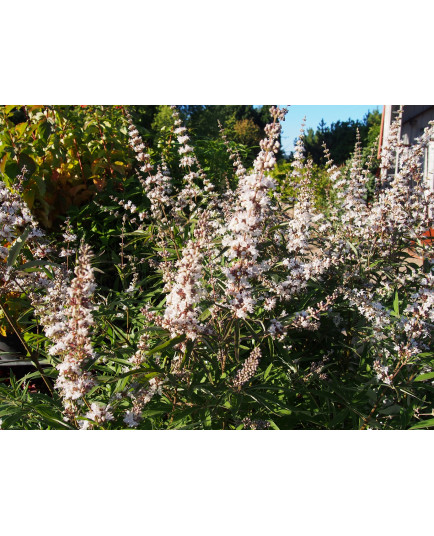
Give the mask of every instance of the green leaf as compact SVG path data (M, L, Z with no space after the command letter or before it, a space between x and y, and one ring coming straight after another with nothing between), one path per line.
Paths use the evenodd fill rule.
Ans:
M356 255L357 256L358 256L358 252L354 245L349 241L346 241L346 242Z
M39 195L41 196L44 196L46 192L46 183L43 177L38 177L34 177L33 178L36 182L39 191Z
M158 371L154 371L150 372L149 369L140 368L138 369L133 369L129 371L119 374L118 375L119 378L126 378L133 375L135 376L142 375L138 379L139 383L147 382L151 379L159 375L161 373ZM96 377L99 381L103 381L105 378L105 376L101 375Z
M182 359L182 365L184 365L189 358L193 350L194 346L194 341L190 340L188 340L186 345L186 349L184 355Z
M268 421L269 423L271 428L275 430L280 430L280 428L273 422L275 421L269 420Z
M434 419L427 419L429 420L425 420L411 427L410 430L417 429L430 428L434 427Z
M199 320L202 322L208 318L211 314L211 312L209 308L208 308L200 315Z
M379 411L379 414L384 415L397 415L399 414L401 410L401 406L397 404L395 404L387 408L383 409Z
M15 108L19 108L19 105L8 105L4 107L4 109L7 116L12 110L14 110Z
M26 122L22 122L24 123L20 123L15 126L15 131L18 135L18 137L21 137L25 131L28 125Z
M18 155L18 168L20 175L25 165L26 169L25 178L27 179L32 176L34 172L35 172L37 167L35 162L31 156L23 152Z
M30 227L27 227L20 237L18 237L10 249L7 261L7 266L9 267L13 266L17 259L19 255L21 250L25 244L28 237L30 233Z
M70 425L59 418L52 412L44 408L38 406L34 408L41 417L54 426L58 429L69 429L73 428Z
M37 130L42 139L46 141L48 139L51 132L51 127L50 123L46 120L43 120L38 126Z
M293 413L292 410L282 408L284 409L279 409L275 410L275 412L277 415L284 416L291 415Z
M14 182L16 178L19 173L19 167L17 163L13 161L10 161L5 164L4 172L11 181Z
M430 372L432 373L427 373L417 376L413 381L420 382L427 380L434 379L434 372Z
M169 340L161 344L146 352L146 355L151 355L160 351L166 348L170 348L184 341L186 337L185 335L182 335Z
M205 410L204 415L204 422L203 420L204 428L206 429L210 429L212 425L212 420L211 415L209 410Z
M240 323L238 319L236 319L234 323L234 349L235 359L238 363L239 362L239 358L240 334Z
M399 298L397 289L395 289L393 305L395 316L399 317L400 316L399 307Z
M51 266L59 266L55 263L44 260L33 260L20 265L20 270L28 270L32 268L44 266L48 265Z
M264 380L268 380L267 379L273 366L273 363L271 363L267 368L264 374Z

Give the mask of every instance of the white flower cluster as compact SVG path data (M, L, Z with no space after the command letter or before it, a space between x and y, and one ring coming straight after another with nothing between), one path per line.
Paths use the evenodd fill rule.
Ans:
M223 127L219 120L219 129L221 137L225 145L230 158L233 162L233 166L235 169L235 175L240 179L245 176L246 170L243 165L240 155L238 151L233 151L225 134Z
M186 334L189 339L194 340L203 328L198 321L199 313L197 307L203 296L203 290L200 284L202 274L202 263L203 257L201 250L200 243L190 240L186 245L182 253L182 257L176 264L177 273L175 280L167 297L166 304L167 304L162 325L167 329L169 329L172 336Z
M44 286L47 284L47 277L42 272L28 273L19 272L17 268L6 265L12 246L21 242L28 248L34 258L44 259L51 250L44 242L45 233L41 230L26 204L21 198L19 194L11 191L4 182L0 181L0 275L5 284L4 290L21 292L26 289Z
M409 303L403 311L400 320L396 329L396 341L395 350L398 356L402 360L409 359L421 352L428 351L434 325L434 275L430 273L428 274L423 274L418 290L411 295Z
M176 106L171 106L172 113L174 120L175 129L174 133L177 135L177 139L180 145L178 152L181 156L180 167L184 168L186 167L190 167L195 164L197 164L197 160L195 156L193 147L189 146L188 142L190 139L186 128L183 124Z
M110 409L110 405L101 405L93 402L90 406L90 410L85 414L85 419L79 421L79 425L81 429L85 430L94 428L94 423L101 426L106 422L114 420L114 416Z
M129 116L131 144L146 176L139 179L151 204L149 216L155 227L156 256L149 264L161 272L167 296L163 315L144 307L142 311L149 325L163 327L173 338L182 335L195 343L193 352L215 334L216 347L209 347L223 370L231 358L231 345L218 339L217 334L245 323L236 321L252 316L252 324L262 325L261 339L229 383L238 391L256 374L261 358L260 342L268 336L289 350L292 334L296 342L302 335L294 331L307 330L313 339L325 319L331 328L330 339L343 335L355 349L367 344L373 364L374 377L384 384L391 385L402 366L414 362L430 345L434 320L433 274L405 267L402 261L410 247L421 256L427 256L428 248L419 237L432 224L433 196L421 179L421 158L434 133L434 126L427 130L414 147L406 149L399 140L399 128L394 124L382 155L382 173L375 195L368 197L369 172L362 162L361 144L358 139L351 165L346 169L337 169L326 150L327 168L336 202L323 214L316 209L313 200L313 163L304 159L303 131L296 147L292 176L296 184L293 214L275 210L279 200L274 196L275 182L270 175L279 149L280 122L284 119L285 111L272 107L272 120L251 171L247 172L238 154L232 152L224 139L234 165L231 180L239 182L236 191L231 190L217 198L196 158L190 138L175 107L173 133L176 138L182 177L180 189L172 179L164 159L154 172L142 141ZM88 249L82 247L74 281L66 286L67 273L57 271L44 299L34 300L46 334L53 342L49 354L61 357L57 386L65 403L67 416L77 417L79 403L96 382L84 365L96 357L89 340L93 323L91 298L94 286ZM138 383L128 390L133 405L123 416L124 423L132 428L140 425L144 406L161 393L164 381L159 375L149 380L145 387ZM129 360L135 374L141 373L154 333L151 329L141 334L136 351ZM92 404L81 426L85 428L97 427L113 418L113 408ZM177 354L173 360L173 377L188 377L178 356L188 343L184 342L176 347ZM325 379L325 360L312 363L306 378ZM391 308L394 292L399 298L404 288L406 297L401 310ZM132 215L140 210L129 200L120 204ZM349 330L347 324L349 316L355 318L356 329ZM137 277L126 291L134 292ZM312 299L320 291L325 298ZM123 216L122 239L127 216ZM186 236L181 247L179 237Z
M154 220L164 223L168 223L166 211L169 209L172 204L172 200L170 197L172 190L171 178L169 173L167 167L162 168L158 167L157 173L154 175L149 175L149 177L141 181L147 196L151 204L151 215Z
M214 190L214 186L203 171L194 153L194 148L188 144L190 137L187 132L186 128L183 124L178 110L175 106L171 106L175 129L174 132L180 145L178 152L181 157L179 166L186 171L182 180L183 188L177 193L175 203L175 209L179 215L187 206L192 214L200 202L206 203L208 209L213 208L217 194ZM195 181L199 181L198 185Z
M133 407L125 413L124 422L131 428L137 427L142 419L142 413L144 406L150 402L155 395L161 395L163 386L165 381L158 377L154 377L149 380L149 386L142 388L130 395L133 402Z
M233 381L233 386L238 390L253 377L259 365L260 360L262 355L260 348L256 346L252 351L249 356L244 363L242 367L238 371Z
M136 154L136 158L141 164L140 170L143 175L147 173L147 177L138 177L151 204L151 218L155 220L167 223L167 211L172 204L172 200L169 196L172 191L171 178L166 165L163 162L163 167L158 167L157 174L153 174L154 169L151 163L150 154L145 152L145 145L137 129L133 124L131 115L127 111L127 117L129 124L130 145L131 145ZM138 209L129 200L123 207L133 213ZM139 221L143 221L147 215L144 211L139 212Z
M145 331L141 335L137 346L137 350L134 354L129 360L135 368L139 368L145 360L145 352L149 349L148 342L150 338L150 333Z
M294 214L292 219L288 225L288 231L285 237L287 242L286 246L289 253L298 254L304 254L308 252L310 246L311 224L323 218L322 214L313 215L314 210L312 205L313 193L310 186L311 176L311 167L312 163L308 161L300 182L298 186L298 196L294 208Z
M430 190L428 184L421 180L421 161L426 147L434 134L434 127L427 128L416 144L409 148L404 146L399 139L399 117L392 125L391 132L382 151L382 178L374 200L369 206L366 200L367 194L366 190L367 174L360 169L360 147L356 151L348 182L339 172L334 172L334 188L341 203L332 208L332 219L341 224L336 226L335 232L329 232L325 239L330 243L330 254L339 257L341 253L336 250L336 246L350 239L356 239L360 244L362 257L367 252L371 257L374 252L385 258L389 258L397 248L398 242L403 236L412 237L416 240L426 228L430 226L430 216L434 202L433 194ZM393 173L389 173L392 166Z
M75 277L67 288L65 308L57 313L58 323L45 325L46 336L56 341L49 353L60 357L61 361L56 367L59 373L55 386L59 390L64 402L66 418L74 417L78 411L75 402L80 400L96 383L92 373L85 370L84 366L96 357L91 344L91 331L94 321L92 314L94 307L91 301L95 287L93 272L91 265L92 256L88 245L82 244L79 249L78 260L75 269ZM59 290L55 293L57 301L59 298Z
M391 385L393 377L389 374L389 366L385 365L382 365L380 361L379 360L375 360L373 364L374 371L375 371L377 375L377 379L387 385Z
M335 291L323 301L318 303L315 307L309 307L305 310L296 312L294 319L292 320L291 327L295 329L305 329L311 331L317 331L320 326L320 316L321 314L329 311L331 306L341 294L339 289Z
M253 311L256 300L252 294L250 280L256 278L268 268L269 264L265 261L259 262L258 244L260 243L263 230L272 214L270 192L276 188L274 179L265 174L265 170L270 170L275 162L274 155L279 149L278 137L281 129L279 121L285 117L285 112L273 107L270 111L273 117L273 123L265 128L268 135L261 143L261 151L255 161L255 174L240 177L235 199L235 209L228 215L227 230L222 241L222 246L228 248L225 254L229 261L235 261L224 270L227 279L226 284L227 295L231 307L237 317L243 318Z
M137 129L132 122L132 118L128 111L126 111L127 120L129 124L128 131L130 139L130 145L136 154L136 159L140 162L141 166L140 170L143 173L149 173L153 171L153 167L150 160L150 154L146 152L146 147Z
M293 170L292 174L294 178L300 177L304 168L304 129L306 120L306 116L303 120L300 131L300 134L297 140L294 153Z
M44 329L45 336L53 343L49 348L48 354L52 356L56 355L61 351L66 349L63 339L67 331L67 321L65 305L68 300L68 296L69 274L64 270L57 267L53 269L54 277L50 280L48 285L44 294L31 293L31 298L35 313Z
M266 136L267 137L260 141L260 146L261 150L254 163L254 168L257 173L263 173L264 171L273 169L276 162L275 154L277 154L280 148L280 144L278 140L281 129L280 121L284 121L287 110L272 106L270 112L273 119L272 123L266 125L265 130Z

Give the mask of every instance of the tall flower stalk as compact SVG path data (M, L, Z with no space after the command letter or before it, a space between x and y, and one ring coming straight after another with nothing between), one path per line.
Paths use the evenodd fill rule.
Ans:
M278 140L281 129L280 121L284 120L286 110L282 110L274 106L270 110L274 121L265 127L267 137L260 142L261 150L254 163L255 173L247 176L241 175L234 202L235 206L227 222L227 231L222 242L223 247L228 247L225 256L233 263L225 269L226 280L226 288L229 305L237 318L245 318L248 313L252 313L256 300L253 295L251 281L261 275L269 266L266 260L260 261L260 253L258 248L263 230L272 215L270 193L275 187L275 181L267 174L274 166L276 161L275 156L280 146Z
M49 353L60 357L60 362L56 367L59 373L55 386L59 391L63 401L66 419L74 419L78 414L88 392L96 385L96 381L92 373L85 368L97 357L92 346L91 335L94 324L92 299L95 288L95 283L93 271L91 264L92 254L88 245L82 243L79 248L77 263L74 271L75 277L71 282L67 290L66 306L62 312L63 317L58 324L45 327L47 336L53 336L56 332L60 333L55 344Z

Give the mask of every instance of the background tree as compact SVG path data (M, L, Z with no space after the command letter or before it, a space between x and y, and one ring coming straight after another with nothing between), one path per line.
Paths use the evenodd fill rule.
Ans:
M366 114L362 121L349 119L346 121L339 121L332 123L329 128L322 119L315 132L312 128L306 130L305 137L305 144L306 154L312 158L315 164L321 165L325 164L325 162L322 144L325 143L330 151L332 158L337 165L341 165L345 163L354 151L354 147L356 142L357 130L359 130L361 142L365 149L365 156L376 142L379 133L381 122L381 116L380 111L376 110Z
M244 146L248 151L242 151L245 163L254 159L259 150L259 140L265 136L264 127L271 119L269 111L270 105L255 106L251 105L180 105L180 110L183 120L188 128L193 141L199 150L204 144L217 142L220 138L219 123L221 123L229 140ZM129 105L132 114L134 123L139 130L141 135L147 140L151 147L156 148L163 134L161 128L170 126L171 116L169 106ZM281 150L277 156L283 158Z
M250 146L258 146L261 138L261 130L259 126L255 124L252 119L244 119L236 122L234 126L234 136L235 140L245 145Z

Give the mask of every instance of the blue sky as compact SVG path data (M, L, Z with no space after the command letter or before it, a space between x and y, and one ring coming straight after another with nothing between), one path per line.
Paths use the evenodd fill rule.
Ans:
M313 128L315 131L322 118L328 127L332 125L330 124L339 120L345 121L350 118L354 120L363 119L367 112L377 109L382 113L382 105L293 105L289 107L285 120L282 124L282 146L287 154L294 149L294 139L298 137L300 129L304 116L306 116L306 128Z

